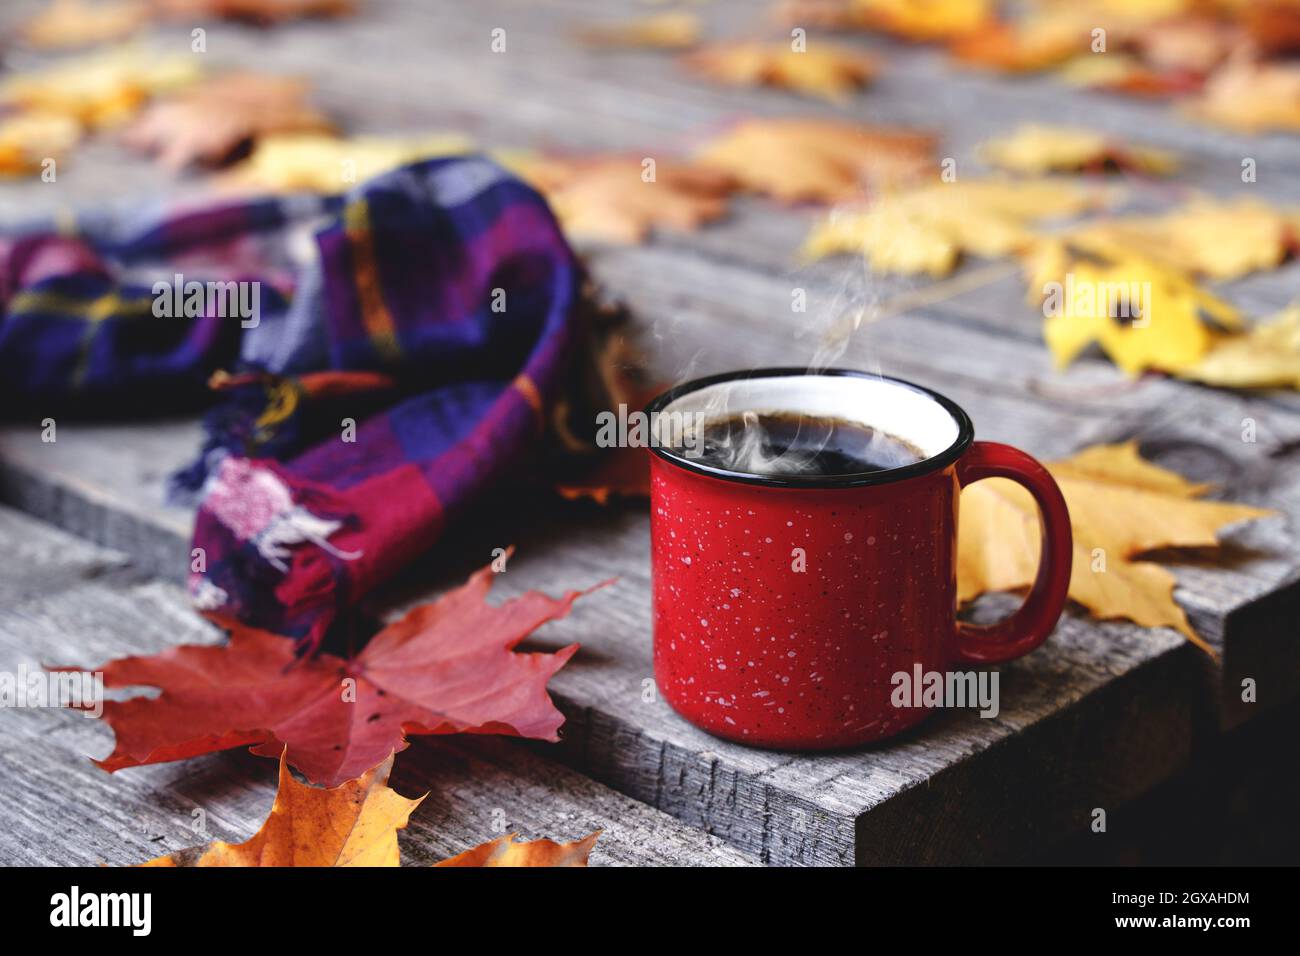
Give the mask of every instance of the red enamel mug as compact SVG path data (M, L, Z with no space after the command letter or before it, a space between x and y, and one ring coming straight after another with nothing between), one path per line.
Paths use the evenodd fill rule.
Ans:
M894 469L835 476L773 476L725 471L652 440L651 507L655 678L664 698L688 721L717 736L758 746L802 750L846 748L890 737L920 722L930 710L891 704L892 676L900 672L945 672L1008 661L1036 649L1052 631L1066 602L1072 559L1072 536L1066 503L1049 472L1029 455L1007 445L977 441L967 413L942 395L903 380L848 370L763 369L708 377L672 388L647 406L653 436L659 420L730 416L746 411L828 417L861 423L903 439L925 458ZM996 475L1024 485L1039 505L1041 534L1040 568L1024 605L999 624L977 625L956 620L956 547L959 492L973 482ZM1019 528L991 530L1020 535Z

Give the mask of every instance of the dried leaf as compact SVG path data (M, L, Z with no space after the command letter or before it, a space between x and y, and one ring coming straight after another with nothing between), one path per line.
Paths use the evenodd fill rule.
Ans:
M605 155L590 157L517 157L507 163L545 195L568 237L575 240L590 240L629 244L643 241L655 227L665 226L688 231L725 216L728 197L738 184L728 173L688 162L671 160L657 161L650 167L642 157L630 155Z
M618 447L605 452L598 463L586 474L579 479L570 479L555 485L556 492L568 500L590 500L602 506L608 504L612 497L639 498L648 498L650 493L650 478L648 453L643 447Z
M933 166L933 136L905 128L873 127L832 120L808 118L777 118L744 120L705 145L696 156L698 163L731 174L743 188L791 203L808 201L830 203L860 198L865 187L876 188L915 179Z
M1020 127L1008 136L989 141L981 147L980 155L987 163L1009 171L1038 175L1054 172L1097 172L1113 169L1164 175L1174 171L1178 164L1173 154L1160 150L1128 145L1091 130L1035 124L1028 124Z
M312 133L287 133L262 136L255 141L250 155L221 177L221 184L227 188L263 192L309 191L330 194L346 190L360 182L408 163L432 157L464 154L474 148L472 141L460 134L444 133L402 137L362 136L344 138Z
M921 42L949 40L987 30L996 20L996 4L991 0L853 0L859 21L868 27L906 39Z
M1214 18L1180 16L1176 18L1169 18L1136 33L1128 39L1130 44L1140 51L1142 60L1155 71L1170 73L1186 73L1204 75L1214 69L1229 55L1239 39L1239 32L1232 26Z
M55 0L50 6L26 22L20 32L27 44L42 49L62 49L91 46L125 39L142 27L148 18L149 8L145 3L134 0L100 0L94 3L83 0Z
M842 102L851 92L864 86L874 78L880 69L876 57L853 49L816 42L801 50L794 50L787 41L771 42L734 42L711 44L683 58L686 65L700 74L720 83L735 86L764 86L789 89L806 95Z
M82 127L78 121L63 114L38 112L25 112L0 120L0 177L23 175L41 169L45 159L58 159L82 137Z
M699 19L695 14L683 11L670 11L607 25L587 26L578 32L579 39L591 46L614 48L684 49L693 46L699 39L701 28Z
M289 772L287 759L281 755L278 790L271 812L257 834L240 845L220 841L166 855L140 865L146 867L395 867L401 865L397 831L405 828L411 814L423 800L405 798L386 786L394 759L391 753L380 765L329 790L300 783ZM495 839L438 863L437 867L526 867L587 866L590 851L600 834L600 830L583 839L562 845L546 839L515 843L516 833Z
M1183 272L1137 256L1121 255L1113 259L1101 258L1057 239L1041 242L1027 259L1031 302L1043 295L1044 339L1059 367L1069 363L1094 342L1125 372L1133 375L1148 369L1176 372L1199 362L1214 341L1216 333L1207 320L1226 330L1239 327L1242 319L1236 309L1201 288Z
M1066 239L1070 245L1097 258L1112 260L1127 258L1149 259L1170 269L1220 280L1236 279L1255 271L1277 268L1295 248L1298 218L1295 210L1278 210L1250 197L1227 200L1198 197L1171 211L1157 215L1138 215L1110 218L1078 225L1056 238Z
M1204 94L1187 108L1189 113L1197 118L1229 128L1251 133L1269 130L1300 130L1300 64L1290 62L1258 63L1243 60L1227 64L1210 76L1205 85Z
M1047 464L1069 506L1074 540L1074 554L1069 596L1101 619L1125 618L1145 627L1170 626L1207 651L1208 647L1192 629L1183 610L1172 600L1176 577L1154 561L1142 560L1142 555L1162 549L1216 547L1219 530L1241 521L1268 516L1274 512L1244 505L1198 500L1205 489L1142 459L1135 442L1091 447L1068 459ZM1024 489L1007 479L995 478L977 482L963 491L959 516L958 555L958 598L963 604L986 592L1028 588L1035 578L1039 557L1039 522L1033 499Z
M423 799L406 799L386 786L394 759L391 753L382 763L359 776L328 789L301 784L290 774L288 760L281 754L278 791L270 814L254 837L239 845L219 841L156 858L141 865L148 867L311 867L398 866L401 858L396 835Z
M310 780L330 787L359 775L390 752L405 749L407 737L420 734L489 733L554 740L564 717L551 702L545 684L578 650L573 644L553 653L516 653L514 647L543 623L565 616L580 593L571 591L558 601L533 590L496 608L485 601L493 576L490 566L474 574L464 586L410 612L375 635L358 655L348 660L325 653L297 661L292 640L234 624L226 646L178 646L151 657L127 657L101 667L108 687L150 686L162 689L160 697L105 702L104 717L117 734L115 751L97 764L106 770L170 761L243 745L266 757L281 754Z
M179 20L186 20L198 17L214 17L263 25L268 25L302 18L335 18L351 14L356 9L353 0L154 0L163 14Z
M1277 56L1300 52L1300 5L1293 0L1250 0L1241 4L1238 14L1244 31L1258 51L1265 56Z
M588 865L588 857L601 832L597 831L580 840L562 844L545 839L515 843L516 834L510 834L479 846L433 865L437 867L584 867Z
M328 132L331 123L307 102L308 83L298 78L251 73L233 73L212 78L193 88L154 103L124 132L123 140L133 148L156 154L161 164L175 170L194 162L217 164L253 139L271 133Z
M157 58L133 47L119 47L95 54L63 59L49 67L28 73L15 74L0 84L0 104L28 110L65 114L90 127L112 126L130 118L153 96L182 88L198 79L199 71L193 56Z
M1087 54L1073 59L1060 68L1056 76L1069 85L1145 97L1161 97L1199 92L1203 87L1202 74L1181 70L1157 70L1146 65L1138 57L1120 52L1103 55Z
M999 22L955 38L948 47L955 58L967 64L1008 72L1033 72L1055 66L1089 50L1092 30L1097 27L1097 17L1089 11L1059 7L1048 9L1014 22Z
M1197 364L1177 371L1180 377L1214 386L1246 389L1269 388L1287 388L1300 390L1300 306L1293 305L1270 319L1259 323L1239 334L1218 336Z
M944 276L953 270L964 253L994 258L1011 254L1030 246L1036 238L1028 224L1050 218L1077 214L1099 203L1101 194L1062 180L1041 180L1017 182L994 180L964 180L927 186L884 197L863 209L839 209L812 230L802 251L813 259L844 252L864 255L876 272Z

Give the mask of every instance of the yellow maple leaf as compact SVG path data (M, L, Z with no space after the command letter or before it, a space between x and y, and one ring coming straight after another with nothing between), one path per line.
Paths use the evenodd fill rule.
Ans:
M240 845L218 841L148 860L142 867L395 867L401 864L396 832L406 827L411 814L425 798L406 799L387 786L394 756L359 777L328 789L296 781L282 754L277 795L268 818L254 836ZM516 833L494 839L434 865L452 867L530 867L585 866L600 830L582 839L563 844L544 839L515 843Z
M1142 555L1171 548L1205 548L1218 546L1218 531L1237 522L1268 516L1274 512L1250 506L1198 499L1207 489L1142 459L1135 442L1090 447L1070 458L1046 465L1059 485L1070 511L1074 553L1069 596L1100 619L1128 619L1144 627L1172 627L1202 648L1209 650L1172 597L1176 580L1170 571ZM1025 489L1006 479L994 478L974 483L963 491L959 515L958 556L958 600L965 604L984 592L1027 589L1035 579L1039 557L1039 520L1033 499Z
M135 47L121 47L63 60L43 69L13 75L0 84L0 104L24 109L65 114L90 127L110 126L121 122L135 113L155 94L181 88L197 80L200 72L194 57L155 57Z
M864 188L914 180L932 164L933 136L905 128L875 127L827 119L805 118L773 118L744 120L705 144L696 154L696 163L728 173L745 189L788 202L839 202L861 197Z
M632 155L611 154L575 157L518 155L506 158L506 164L544 194L569 238L621 243L636 243L644 240L653 228L661 225L688 231L725 215L728 195L736 188L736 182L728 173L687 162L666 160L649 166L644 158Z
M219 841L149 860L142 866L273 867L396 866L401 862L396 834L422 800L404 798L386 786L393 760L391 755L377 767L334 788L319 788L294 779L282 754L279 773L279 788L269 816L255 836L238 845Z
M1077 214L1099 203L1102 194L1065 181L1047 179L1030 181L970 180L934 184L885 196L863 209L848 208L835 211L811 231L802 252L811 259L848 251L866 256L875 272L945 276L955 267L963 253L996 258L1027 248L1036 238L1027 224L1051 218Z
M1122 144L1101 133L1085 129L1037 124L1026 124L1016 129L1012 134L986 142L980 149L980 157L990 164L1009 171L1039 175L1052 172L1097 171L1113 168L1156 174L1168 174L1177 168L1177 159L1170 153L1160 150Z
M405 164L434 156L463 154L473 149L473 143L466 137L453 133L437 133L419 136L363 136L340 138L324 134L274 134L258 138L249 157L231 169L220 182L226 188L279 192L310 191L325 193L341 192L367 179Z
M1180 377L1214 386L1234 388L1285 388L1300 389L1300 306L1292 305L1270 319L1260 322L1239 334L1218 336L1199 361L1194 365L1177 370Z
M1041 304L1045 318L1044 338L1058 366L1067 365L1094 342L1126 373L1135 374L1151 368L1173 372L1195 365L1211 347L1216 331L1206 320L1224 329L1239 328L1242 319L1236 309L1204 290L1182 272L1144 258L1126 254L1112 259L1097 258L1058 239L1040 242L1026 259L1031 302Z
M833 101L844 101L849 93L866 85L878 73L879 65L875 57L849 48L816 42L798 51L787 41L766 42L754 41L711 44L685 57L684 62L691 69L717 82L735 86L765 86L783 88Z
M1056 237L1067 239L1072 246L1098 258L1113 260L1126 257L1146 259L1178 271L1220 280L1235 279L1259 270L1276 268L1290 252L1298 218L1295 210L1280 210L1249 197L1225 200L1197 197L1180 207L1158 215L1137 215L1109 218L1081 224Z
M606 25L594 25L583 28L578 34L579 39L590 46L619 48L683 49L692 46L698 41L701 30L699 18L692 13L684 11L668 11Z
M82 128L79 122L63 114L40 112L25 112L0 120L0 176L18 176L40 169L45 159L58 159L81 138Z

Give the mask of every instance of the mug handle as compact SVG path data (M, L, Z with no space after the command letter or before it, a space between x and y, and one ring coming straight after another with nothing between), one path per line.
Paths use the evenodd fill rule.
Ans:
M973 444L957 463L956 476L960 489L983 478L1001 477L1013 480L1031 493L1039 509L1041 537L1039 566L1035 580L1023 605L1011 616L994 624L978 625L960 621L956 622L957 654L960 661L975 664L998 664L1022 656L1039 647L1054 629L1066 603L1072 568L1073 548L1071 523L1066 503L1054 479L1045 467L1026 453L1005 444L980 441Z

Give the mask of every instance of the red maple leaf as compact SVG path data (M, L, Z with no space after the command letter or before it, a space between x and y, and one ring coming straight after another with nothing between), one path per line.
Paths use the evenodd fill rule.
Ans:
M545 690L548 680L577 652L577 643L552 653L518 653L512 649L540 625L568 614L574 600L588 592L569 591L558 601L534 590L494 608L485 601L494 572L488 566L474 573L464 586L413 610L375 635L358 655L347 659L328 654L296 660L292 640L235 624L228 643L221 646L179 646L150 657L126 657L101 667L106 687L150 686L162 689L158 697L105 702L103 716L116 732L116 749L97 765L106 770L177 760L249 743L258 755L285 758L312 782L331 788L360 775L419 734L482 733L555 740L564 719Z

